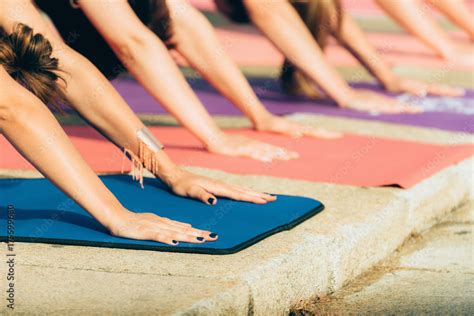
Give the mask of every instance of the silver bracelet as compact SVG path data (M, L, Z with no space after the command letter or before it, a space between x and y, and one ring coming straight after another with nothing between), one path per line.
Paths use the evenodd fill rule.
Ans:
M156 153L157 153L165 148L164 147L149 130L148 128L144 127L140 129L139 129L136 133L137 138L145 144L148 148Z

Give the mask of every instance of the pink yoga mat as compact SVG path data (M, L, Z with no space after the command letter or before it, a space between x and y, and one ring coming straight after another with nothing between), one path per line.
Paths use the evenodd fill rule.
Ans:
M428 67L463 70L474 70L474 61L468 64L454 61L447 62L441 59L429 48L416 38L408 34L388 33L368 33L369 40L375 46L388 62L396 66L406 66ZM216 29L219 37L226 50L240 66L262 66L271 67L281 65L283 57L273 45L254 28L244 25L234 25ZM326 55L335 66L354 66L359 64L345 49L334 44L327 48ZM363 15L379 15L383 13L372 0L344 0L343 5L351 12L356 12ZM205 11L216 11L214 0L199 0L191 2L199 9ZM459 32L452 34L460 41L470 42L465 34ZM186 64L181 58L179 63Z
M375 16L384 16L385 14L375 2L374 0L342 0L343 7L351 13L362 16L370 17ZM200 10L205 11L217 11L214 0L190 0L189 2L194 6ZM473 6L473 0L467 0L468 5L472 8ZM432 14L439 14L436 10L429 9Z
M474 70L474 61L468 64L460 62L447 62L439 58L426 46L420 41L410 35L394 33L367 33L368 37L370 41L377 49L387 62L396 66L411 66L431 68L437 68L449 70ZM282 65L283 57L277 49L264 37L259 33L248 27L234 26L228 28L215 30L224 48L237 63L241 66L260 66L273 67ZM336 66L355 66L359 64L355 58L345 49L331 41L330 45L326 49L326 55L329 61ZM455 34L456 40L468 43L468 39L461 34ZM184 60L180 60L180 63L185 64Z
M244 135L297 151L301 157L297 160L263 163L246 158L221 156L206 152L198 141L186 129L174 127L151 127L152 132L164 143L167 152L178 165L203 167L222 170L232 173L248 175L262 175L319 182L325 182L361 186L378 186L395 185L405 188L409 188L448 166L455 164L474 155L474 145L438 145L355 135L347 135L337 140L327 140L307 138L295 139L272 134L259 133L249 130L231 130L230 132ZM65 128L74 144L92 167L98 172L121 172L123 158L121 152L90 127L70 127ZM1 152L0 169L33 169L2 137L0 141ZM127 161L125 170L129 170L129 162Z

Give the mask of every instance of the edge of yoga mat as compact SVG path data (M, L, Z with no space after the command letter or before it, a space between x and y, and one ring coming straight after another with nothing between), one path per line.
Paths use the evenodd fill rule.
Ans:
M39 243L72 246L81 246L105 248L117 249L142 250L179 253L203 254L214 255L224 255L237 253L277 233L290 230L301 223L323 211L325 207L323 203L318 200L312 199L320 203L317 207L309 211L303 215L286 224L278 226L268 231L258 235L233 247L224 249L210 248L200 248L197 246L192 248L188 247L173 246L162 246L140 245L121 243L98 242L74 240L54 238L15 237L13 233L13 242ZM6 179L0 179L0 182L6 180L26 180L30 181L45 180L44 178L27 179L23 178L10 178ZM9 243L8 235L0 235L0 242ZM2 206L2 211L7 208Z

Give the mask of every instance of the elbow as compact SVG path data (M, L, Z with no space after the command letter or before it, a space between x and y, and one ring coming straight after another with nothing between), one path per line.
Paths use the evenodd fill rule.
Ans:
M0 95L0 126L3 126L4 124L13 122L19 118L17 117L21 114L24 107L25 101L28 102L27 100L24 100L24 94L19 90L23 88L17 87L12 85L12 87L4 90Z
M139 58L140 54L147 49L147 47L152 39L149 38L148 34L138 34L125 35L117 41L113 41L109 43L112 49L120 60L126 65L132 63Z

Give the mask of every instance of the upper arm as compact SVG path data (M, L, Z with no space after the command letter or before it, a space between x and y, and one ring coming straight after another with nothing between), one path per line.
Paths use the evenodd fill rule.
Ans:
M84 0L79 2L80 8L84 13L92 24L96 29L113 48L127 43L131 40L139 40L150 32L146 25L142 23L126 0L108 1Z

